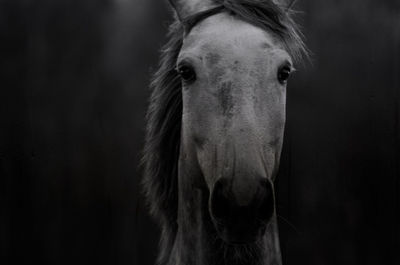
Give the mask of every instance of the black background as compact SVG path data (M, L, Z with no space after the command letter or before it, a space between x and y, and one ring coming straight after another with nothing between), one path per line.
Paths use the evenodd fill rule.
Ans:
M159 49L165 40L166 29L171 17L167 5L158 0L0 0L0 264L123 264L152 265L157 252L158 229L148 215L139 191L141 174L138 165L143 139L149 80L157 66ZM278 210L284 264L325 265L342 264L383 265L400 264L400 178L399 174L400 142L400 2L396 0L301 0L295 8L304 12L297 15L312 54L311 61L298 66L298 72L289 84L286 134L280 172L277 182Z

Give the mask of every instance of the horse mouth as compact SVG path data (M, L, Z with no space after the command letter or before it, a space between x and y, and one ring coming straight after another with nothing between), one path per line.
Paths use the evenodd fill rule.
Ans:
M265 233L267 225L263 223L255 224L244 223L239 221L232 220L231 222L223 224L220 222L214 222L214 226L216 230L218 237L228 244L235 245L242 245L254 243L261 240Z

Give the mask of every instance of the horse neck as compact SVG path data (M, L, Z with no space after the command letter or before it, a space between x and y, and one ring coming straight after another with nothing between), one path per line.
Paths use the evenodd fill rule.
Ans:
M209 192L205 189L197 188L194 186L190 176L186 176L179 175L179 182L178 228L171 254L167 265L219 265L223 264L230 265L282 265L280 251L278 229L276 215L274 215L263 238L262 242L258 243L258 247L250 251L244 247L234 247L226 245L222 240L218 238L210 217L208 209L208 204ZM180 174L189 172L186 170L180 170ZM181 160L180 167L184 166ZM243 255L240 259L237 255Z

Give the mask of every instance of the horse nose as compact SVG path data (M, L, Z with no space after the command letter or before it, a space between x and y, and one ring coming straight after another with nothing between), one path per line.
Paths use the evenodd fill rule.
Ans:
M226 178L221 178L216 182L211 196L210 205L211 215L220 223L225 225L228 224L240 224L240 223L257 226L268 223L274 212L274 202L273 187L271 182L264 178L259 178L254 184L256 187L252 195L247 194L251 199L245 204L238 202L238 195L232 190L232 181Z

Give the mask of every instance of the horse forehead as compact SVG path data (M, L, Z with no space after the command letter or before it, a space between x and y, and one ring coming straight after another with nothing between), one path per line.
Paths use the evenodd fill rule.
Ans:
M190 51L191 53L216 52L221 52L225 53L237 50L245 50L248 54L254 51L254 53L259 52L264 49L270 49L278 47L278 40L270 33L258 27L227 14L223 13L208 18L201 22L193 28L189 35L184 39L182 50L185 51Z

